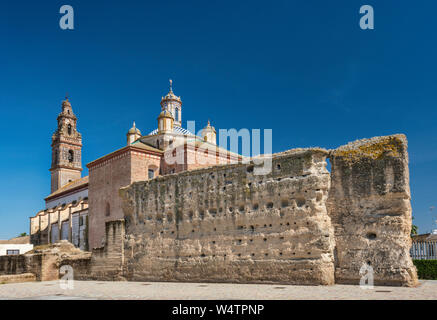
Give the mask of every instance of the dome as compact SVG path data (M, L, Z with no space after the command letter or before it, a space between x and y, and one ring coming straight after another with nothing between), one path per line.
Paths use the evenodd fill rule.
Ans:
M128 134L137 134L141 135L141 134L140 130L136 128L135 122L134 121L133 126L128 132Z
M165 110L162 111L159 115L158 119L161 118L170 118L174 119L174 118L171 112L165 109Z
M70 106L71 108L71 103L69 101L69 97L68 93L66 93L65 98L66 99L62 101L62 106Z
M175 102L180 105L182 104L181 98L175 95L172 90L172 81L170 78L170 87L169 92L166 96L162 97L161 102L161 106L164 107L169 103L167 102Z
M205 131L211 131L215 133L216 131L214 127L210 125L210 121L208 119L208 122L207 126L202 130Z
M195 136L194 134L188 131L188 130L178 126L174 126L172 133L174 134L181 135ZM154 130L148 134L149 136L158 134L158 129L156 129Z

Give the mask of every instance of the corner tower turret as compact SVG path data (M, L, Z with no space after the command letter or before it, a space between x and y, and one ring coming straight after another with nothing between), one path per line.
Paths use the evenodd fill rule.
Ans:
M136 128L135 122L133 122L133 127L128 131L127 136L127 145L130 145L141 137L141 133L139 129Z
M208 120L207 126L202 130L202 137L204 140L205 141L213 144L217 144L216 139L216 131L214 127L210 125L210 121Z

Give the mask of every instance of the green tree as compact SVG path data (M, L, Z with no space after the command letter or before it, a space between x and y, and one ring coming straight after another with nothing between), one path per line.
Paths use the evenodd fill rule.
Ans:
M419 230L418 226L413 224L411 230L411 236L416 235L418 235L418 228ZM414 220L414 217L412 217L412 220Z
M24 233L20 233L19 236L20 237L28 236L27 235L27 234L25 231Z

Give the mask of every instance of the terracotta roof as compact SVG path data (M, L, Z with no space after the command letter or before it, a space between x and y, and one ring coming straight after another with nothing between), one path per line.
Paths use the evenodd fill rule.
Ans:
M212 150L216 149L215 150L215 151L223 154L223 153L229 155L239 158L243 158L243 156L239 154L233 152L221 147L220 146L203 140L196 137L197 139L193 141L187 141L186 144L189 145L195 146L196 148L205 147L205 149ZM207 145L210 147L206 147Z
M13 238L9 240L0 240L0 244L29 244L30 242L30 237L28 236L22 236L24 237L19 237Z
M97 162L98 162L103 159L107 158L117 153L124 152L122 151L127 150L130 148L136 148L148 151L162 154L163 152L162 150L158 149L155 148L146 144L145 144L138 139L130 145L120 148L95 160L91 162L86 165L88 168Z
M88 176L81 178L73 181L60 188L54 192L49 195L46 199L46 200L62 193L82 187L88 184L89 178Z
M163 151L159 149L155 148L144 143L139 140L138 140L134 142L129 146L131 146L137 148L138 148L150 151L161 153L163 153Z

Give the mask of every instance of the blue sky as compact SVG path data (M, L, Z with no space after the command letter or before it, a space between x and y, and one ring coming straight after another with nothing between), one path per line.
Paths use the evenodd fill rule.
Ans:
M135 120L144 135L155 128L161 96L167 93L169 77L174 80L174 92L183 99L183 120L196 120L200 130L209 117L216 128L273 128L273 152L292 148L317 146L333 148L353 140L397 133L405 133L409 141L411 186L414 221L421 232L430 231L432 221L431 206L437 206L437 43L435 39L437 3L433 1L291 1L203 1L83 1L0 1L0 116L2 182L0 186L0 240L29 230L29 217L44 207L43 199L50 192L50 142L65 93L69 93L83 139L83 165L124 145L127 131ZM359 7L364 4L374 5L376 29L364 31L359 28ZM65 4L73 6L75 13L75 31L59 29L59 8Z

